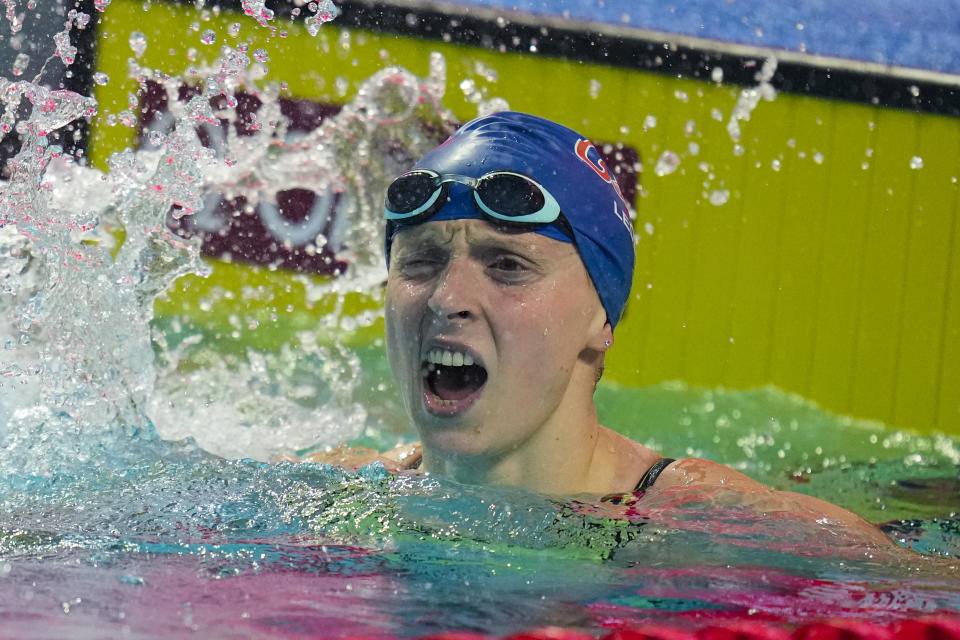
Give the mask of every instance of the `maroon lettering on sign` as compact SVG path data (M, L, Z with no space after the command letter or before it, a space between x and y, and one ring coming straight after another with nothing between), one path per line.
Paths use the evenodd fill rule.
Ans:
M175 218L173 210L168 218L168 227L184 237L200 236L202 254L219 259L264 265L296 271L332 275L344 272L348 263L335 254L340 247L325 245L317 246L317 237L330 237L341 205L342 194L330 192L319 194L307 189L289 189L276 192L275 196L252 206L246 196L228 197L218 194L207 194L204 209L192 215ZM307 100L280 98L280 111L288 120L287 132L301 134L313 130L326 118L339 113L340 107ZM164 119L170 117L167 111L167 96L160 84L149 82L142 103L140 126L140 144L146 144L149 130L164 130ZM234 126L237 136L253 135L251 116L259 110L262 104L259 98L251 94L237 93L236 121L231 123L221 119L220 127ZM198 138L206 147L216 147L217 127L198 127ZM182 85L178 90L178 100L184 103L200 93L198 88ZM223 107L218 102L226 99L220 96L212 102L214 107Z
M337 245L336 238L342 235L344 195L332 189L321 193L302 188L279 190L262 199L243 195L210 193L206 196L203 209L191 215L176 218L174 209L168 217L168 227L184 237L201 237L201 253L214 258L262 265L302 272L335 275L344 272L348 265L343 247ZM635 207L639 158L637 150L621 143L596 143L596 148L605 168L612 174L626 202ZM287 133L296 137L316 129L322 122L340 111L341 106L302 99L279 98L280 112L288 120ZM263 105L258 96L239 92L236 97L235 122L220 119L219 127L214 125L197 127L198 137L203 145L216 149L227 127L232 126L237 136L253 136L253 117ZM140 146L149 145L149 132L154 131L166 132L172 125L173 118L168 111L168 97L160 84L148 81L141 105ZM199 88L182 84L177 91L177 101L185 103L200 93ZM226 98L219 96L210 103L215 109L224 107ZM402 150L389 150L402 156Z

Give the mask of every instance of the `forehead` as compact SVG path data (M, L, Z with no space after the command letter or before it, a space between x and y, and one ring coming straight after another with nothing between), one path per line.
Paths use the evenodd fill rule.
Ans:
M461 241L470 246L498 247L508 250L524 251L549 256L557 256L578 255L572 243L564 242L527 230L516 231L509 229L500 228L484 220L468 219L429 221L425 223L405 228L396 235L393 242L394 248L404 250L424 246L451 246Z

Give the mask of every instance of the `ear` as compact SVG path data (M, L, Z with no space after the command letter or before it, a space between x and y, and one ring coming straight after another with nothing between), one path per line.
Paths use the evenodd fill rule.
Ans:
M602 353L608 350L613 343L613 332L611 324L604 319L602 326L591 335L587 345L591 349Z

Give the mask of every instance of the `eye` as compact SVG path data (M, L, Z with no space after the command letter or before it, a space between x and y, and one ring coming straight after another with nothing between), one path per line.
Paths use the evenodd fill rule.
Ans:
M490 268L498 270L510 272L513 271L522 271L527 268L519 260L509 256L498 256L497 258L493 259L489 265Z
M489 258L486 263L486 269L488 274L494 279L506 284L521 284L526 282L534 276L535 272L532 265L521 257L514 255L501 253Z
M446 253L434 251L419 251L398 256L394 266L403 278L414 280L425 280L433 277L444 268L446 261Z

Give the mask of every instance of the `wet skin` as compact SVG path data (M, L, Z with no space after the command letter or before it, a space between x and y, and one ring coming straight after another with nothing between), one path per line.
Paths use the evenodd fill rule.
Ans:
M422 470L466 483L520 486L549 495L629 493L659 454L599 424L593 399L595 376L614 334L574 245L531 233L506 233L479 219L426 222L400 232L393 241L385 304L388 360L404 405L422 439ZM883 533L852 512L809 496L773 490L726 466L699 459L683 459L669 465L643 499L648 501L693 489L706 495L718 490L738 504L748 504L763 512L786 513L843 527L846 534L875 545L893 545ZM438 350L467 355L487 373L482 385L441 399L429 376L429 352ZM404 451L411 461L419 461L419 449ZM398 469L409 465L387 458Z
M402 400L422 439L425 469L463 482L516 485L551 494L602 493L630 490L657 454L599 425L593 400L594 378L613 334L591 281L573 245L533 233L506 233L479 219L428 222L402 231L393 241L386 297L387 354ZM485 381L480 388L444 401L426 376L431 349L465 354L486 371Z

